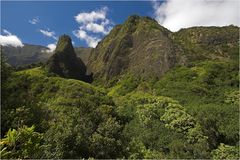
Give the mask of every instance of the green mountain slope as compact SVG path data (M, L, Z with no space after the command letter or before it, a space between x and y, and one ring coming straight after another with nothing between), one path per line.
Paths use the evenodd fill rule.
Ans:
M205 59L216 60L233 59L238 60L239 56L238 50L239 46L239 27L233 26L227 26L223 27L195 27L184 29L181 30L175 33L173 33L173 38L176 43L180 44L180 45L184 51L184 54L187 55L188 59L189 62L196 61L200 61Z
M161 26L154 20L148 17L130 16L124 24L116 26L98 45L91 53L88 64L89 69L94 73L95 77L104 80L109 80L116 76L118 76L122 74L131 73L137 76L143 77L147 79L151 78L160 77L167 71L171 68L179 64L184 64L184 57L180 56L180 48L174 44L170 36L171 32Z
M176 66L180 66L192 65L193 63L207 60L226 61L233 59L238 60L239 55L238 50L239 28L234 26L218 27L196 27L184 29L177 32L173 33L161 26L154 20L148 17L130 16L124 24L116 26L98 45L91 53L88 64L89 69L93 71L95 78L101 81L117 79L123 75L130 74L145 79L159 79L169 70Z
M39 67L20 71L15 71L1 59L1 100L1 133L2 137L0 142L1 158L6 159L41 159L45 158L68 159L92 158L103 159L239 159L239 101L240 97L239 88L239 78L238 27L231 26L221 27L196 27L185 29L173 33L161 26L151 18L135 16L130 16L124 24L116 26L95 48L88 52L89 56L87 68L81 60L80 65L73 66L75 62L79 62L72 46L68 36L61 37L55 53L49 60L47 64ZM94 75L94 84L89 84L68 75L68 73L80 74L85 73L89 66ZM65 75L57 74L47 67L55 65Z

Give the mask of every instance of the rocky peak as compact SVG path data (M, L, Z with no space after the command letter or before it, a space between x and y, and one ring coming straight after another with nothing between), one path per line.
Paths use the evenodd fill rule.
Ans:
M71 38L67 35L64 35L60 37L57 43L56 49L55 49L54 53L47 62L45 68L46 68L48 72L53 73L65 78L69 78L81 80L86 82L90 82L92 81L91 74L90 76L86 75L86 67L85 65L80 58L77 57L73 47L72 44Z
M182 58L180 55L180 49L173 43L171 37L170 39L171 32L165 28L159 25L156 21L149 17L142 17L133 15L129 17L123 24L116 27L107 35L91 53L88 64L88 66L94 74L98 79L108 80L120 75L128 73L145 78L154 77L160 78L167 71L171 68L178 64L182 63Z
M71 38L67 35L63 35L61 36L60 36L58 41L57 44L55 51L56 52L60 53L62 52L70 54L75 55L74 52L74 47L73 49Z

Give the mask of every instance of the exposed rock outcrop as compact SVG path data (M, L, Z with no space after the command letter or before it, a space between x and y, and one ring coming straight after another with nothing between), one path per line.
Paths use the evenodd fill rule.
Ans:
M92 74L90 75L86 75L86 70L87 70L85 65L80 58L77 57L73 47L72 44L70 36L64 35L59 38L55 51L54 52L54 53L47 62L45 66L48 72L57 74L58 75L65 78L69 78L81 80L87 82L92 82Z

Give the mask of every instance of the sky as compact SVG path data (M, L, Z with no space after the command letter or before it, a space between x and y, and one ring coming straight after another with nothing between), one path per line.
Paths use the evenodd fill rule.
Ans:
M148 16L157 20L163 26L174 32L180 29L195 26L220 26L231 25L231 24L239 26L240 15L239 11L240 5L238 0L167 0L163 1L69 1L1 1L1 26L0 45L9 45L22 47L25 44L34 44L46 46L48 47L50 52L54 50L58 37L63 34L68 34L72 39L74 46L95 47L100 40L109 33L114 26L122 23L126 20L128 16L135 14L142 16Z

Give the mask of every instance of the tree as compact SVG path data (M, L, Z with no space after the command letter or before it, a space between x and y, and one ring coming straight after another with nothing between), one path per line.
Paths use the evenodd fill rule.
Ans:
M16 129L18 130L13 129L9 129L7 133L5 138L1 139L1 145L0 143L1 153L1 158L5 158L10 159L8 158L15 159L24 159L28 158L32 159L41 158L41 153L43 152L44 146L42 145L43 139L43 135L39 133L34 131L35 126L29 127L24 126L24 127Z
M1 83L3 83L8 79L11 74L13 70L11 66L7 63L5 58L1 52Z
M199 123L189 114L188 114L182 106L176 103L170 103L165 109L164 115L160 118L165 124L165 128L166 127L175 131L183 134L186 135L189 147L185 149L190 151L188 152L192 152L193 157L196 158L200 158L198 157L204 158L208 158L209 154L208 153L209 145L208 147L207 139L208 137L204 135L201 127Z
M90 138L90 151L95 158L108 158L117 157L121 151L121 143L120 139L121 133L121 127L119 123L117 122L115 118L111 118L111 117L106 120L106 121L101 123L98 127L98 129L94 132Z
M222 143L221 143L218 148L212 151L212 158L215 159L238 159L240 158L239 151L239 147L237 146L232 146L226 145Z
M165 126L168 128L175 130L179 132L186 132L190 129L195 127L196 123L192 116L187 113L186 112L182 106L178 104L169 104L167 108L166 107L164 115L161 118L161 120L165 122Z

